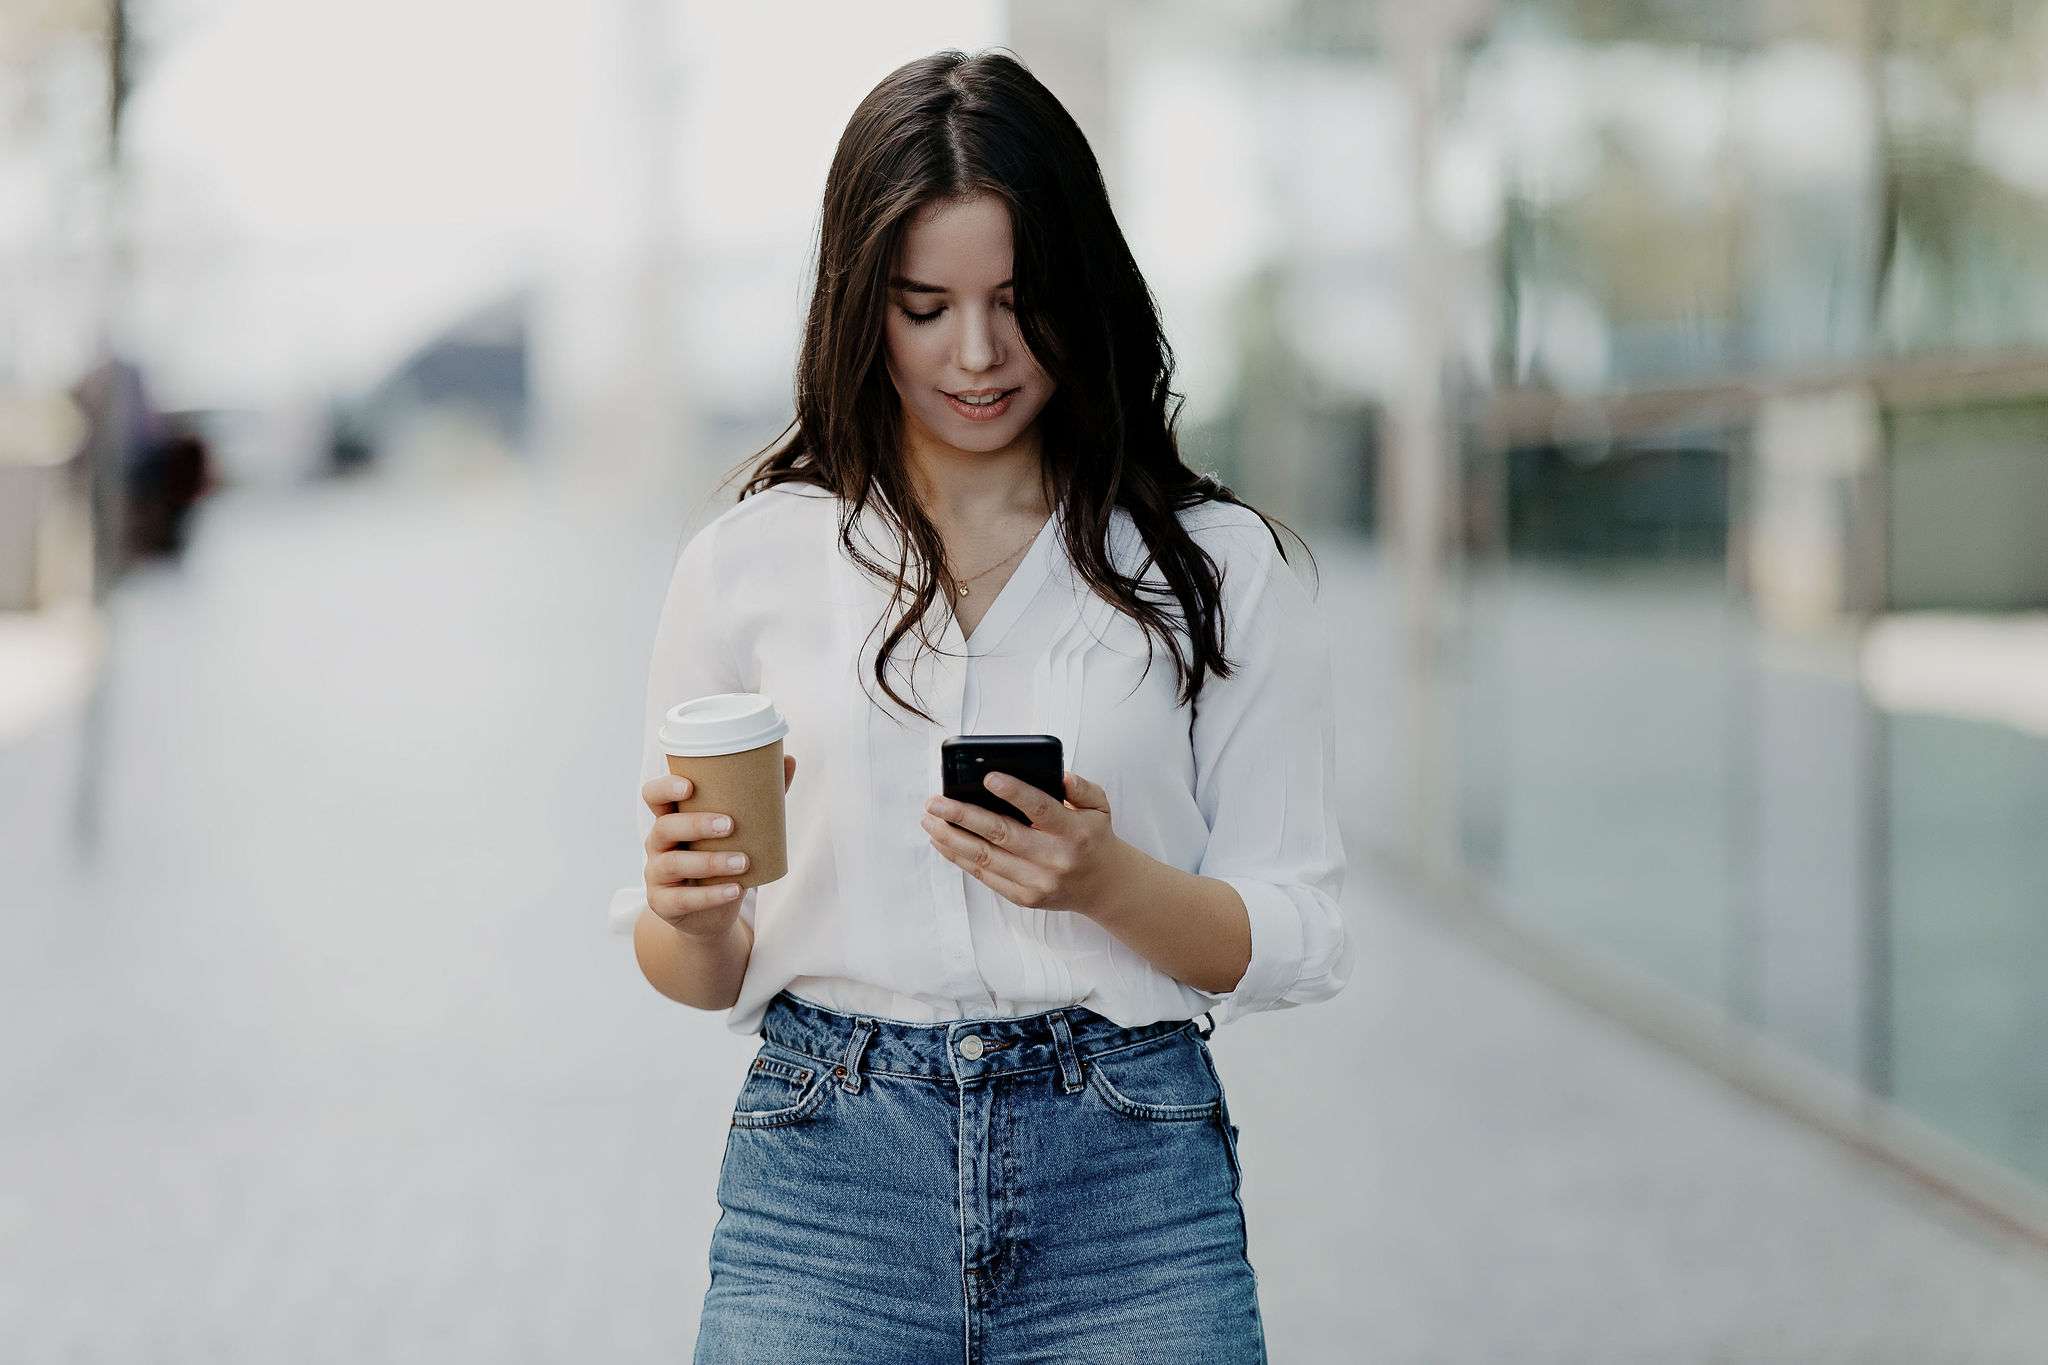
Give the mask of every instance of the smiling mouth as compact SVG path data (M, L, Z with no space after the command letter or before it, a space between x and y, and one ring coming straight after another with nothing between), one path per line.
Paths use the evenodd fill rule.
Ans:
M948 393L948 396L971 406L987 406L999 401L1018 390L1014 389L971 391L964 393Z

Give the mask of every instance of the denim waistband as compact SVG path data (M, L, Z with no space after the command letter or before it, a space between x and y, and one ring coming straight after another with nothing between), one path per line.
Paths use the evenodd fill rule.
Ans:
M859 1090L861 1076L875 1074L955 1080L963 1085L976 1078L1054 1067L1062 1070L1071 1090L1080 1083L1077 1060L1184 1031L1202 1032L1193 1020L1164 1020L1128 1029L1085 1007L1075 1005L1027 1016L956 1020L925 1024L839 1012L784 990L769 1000L760 1032L767 1041L827 1064L846 1089Z

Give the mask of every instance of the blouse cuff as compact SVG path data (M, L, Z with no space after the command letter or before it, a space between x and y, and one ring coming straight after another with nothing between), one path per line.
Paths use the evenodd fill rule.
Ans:
M629 936L633 933L641 911L647 908L644 886L629 886L617 889L611 896L609 908L609 922L611 934Z
M1210 1012L1217 1027L1235 1018L1271 1008L1295 985L1304 958L1304 939L1300 913L1284 890L1270 882L1227 875L1217 877L1237 890L1248 911L1251 945L1249 966L1233 991L1219 993L1194 988L1202 995L1218 1004Z

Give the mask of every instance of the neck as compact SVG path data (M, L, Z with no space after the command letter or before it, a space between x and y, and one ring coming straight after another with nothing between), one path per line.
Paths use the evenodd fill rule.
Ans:
M1011 515L1049 515L1051 510L1043 487L1041 452L1035 423L1009 446L993 452L969 452L947 445L914 428L906 430L904 460L913 489L927 516L944 525L979 524Z

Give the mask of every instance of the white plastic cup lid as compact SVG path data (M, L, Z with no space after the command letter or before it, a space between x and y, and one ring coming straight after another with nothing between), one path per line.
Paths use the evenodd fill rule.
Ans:
M659 740L665 752L679 756L712 756L740 752L765 745L788 734L788 724L769 697L756 693L722 693L697 697L669 708L659 729Z

